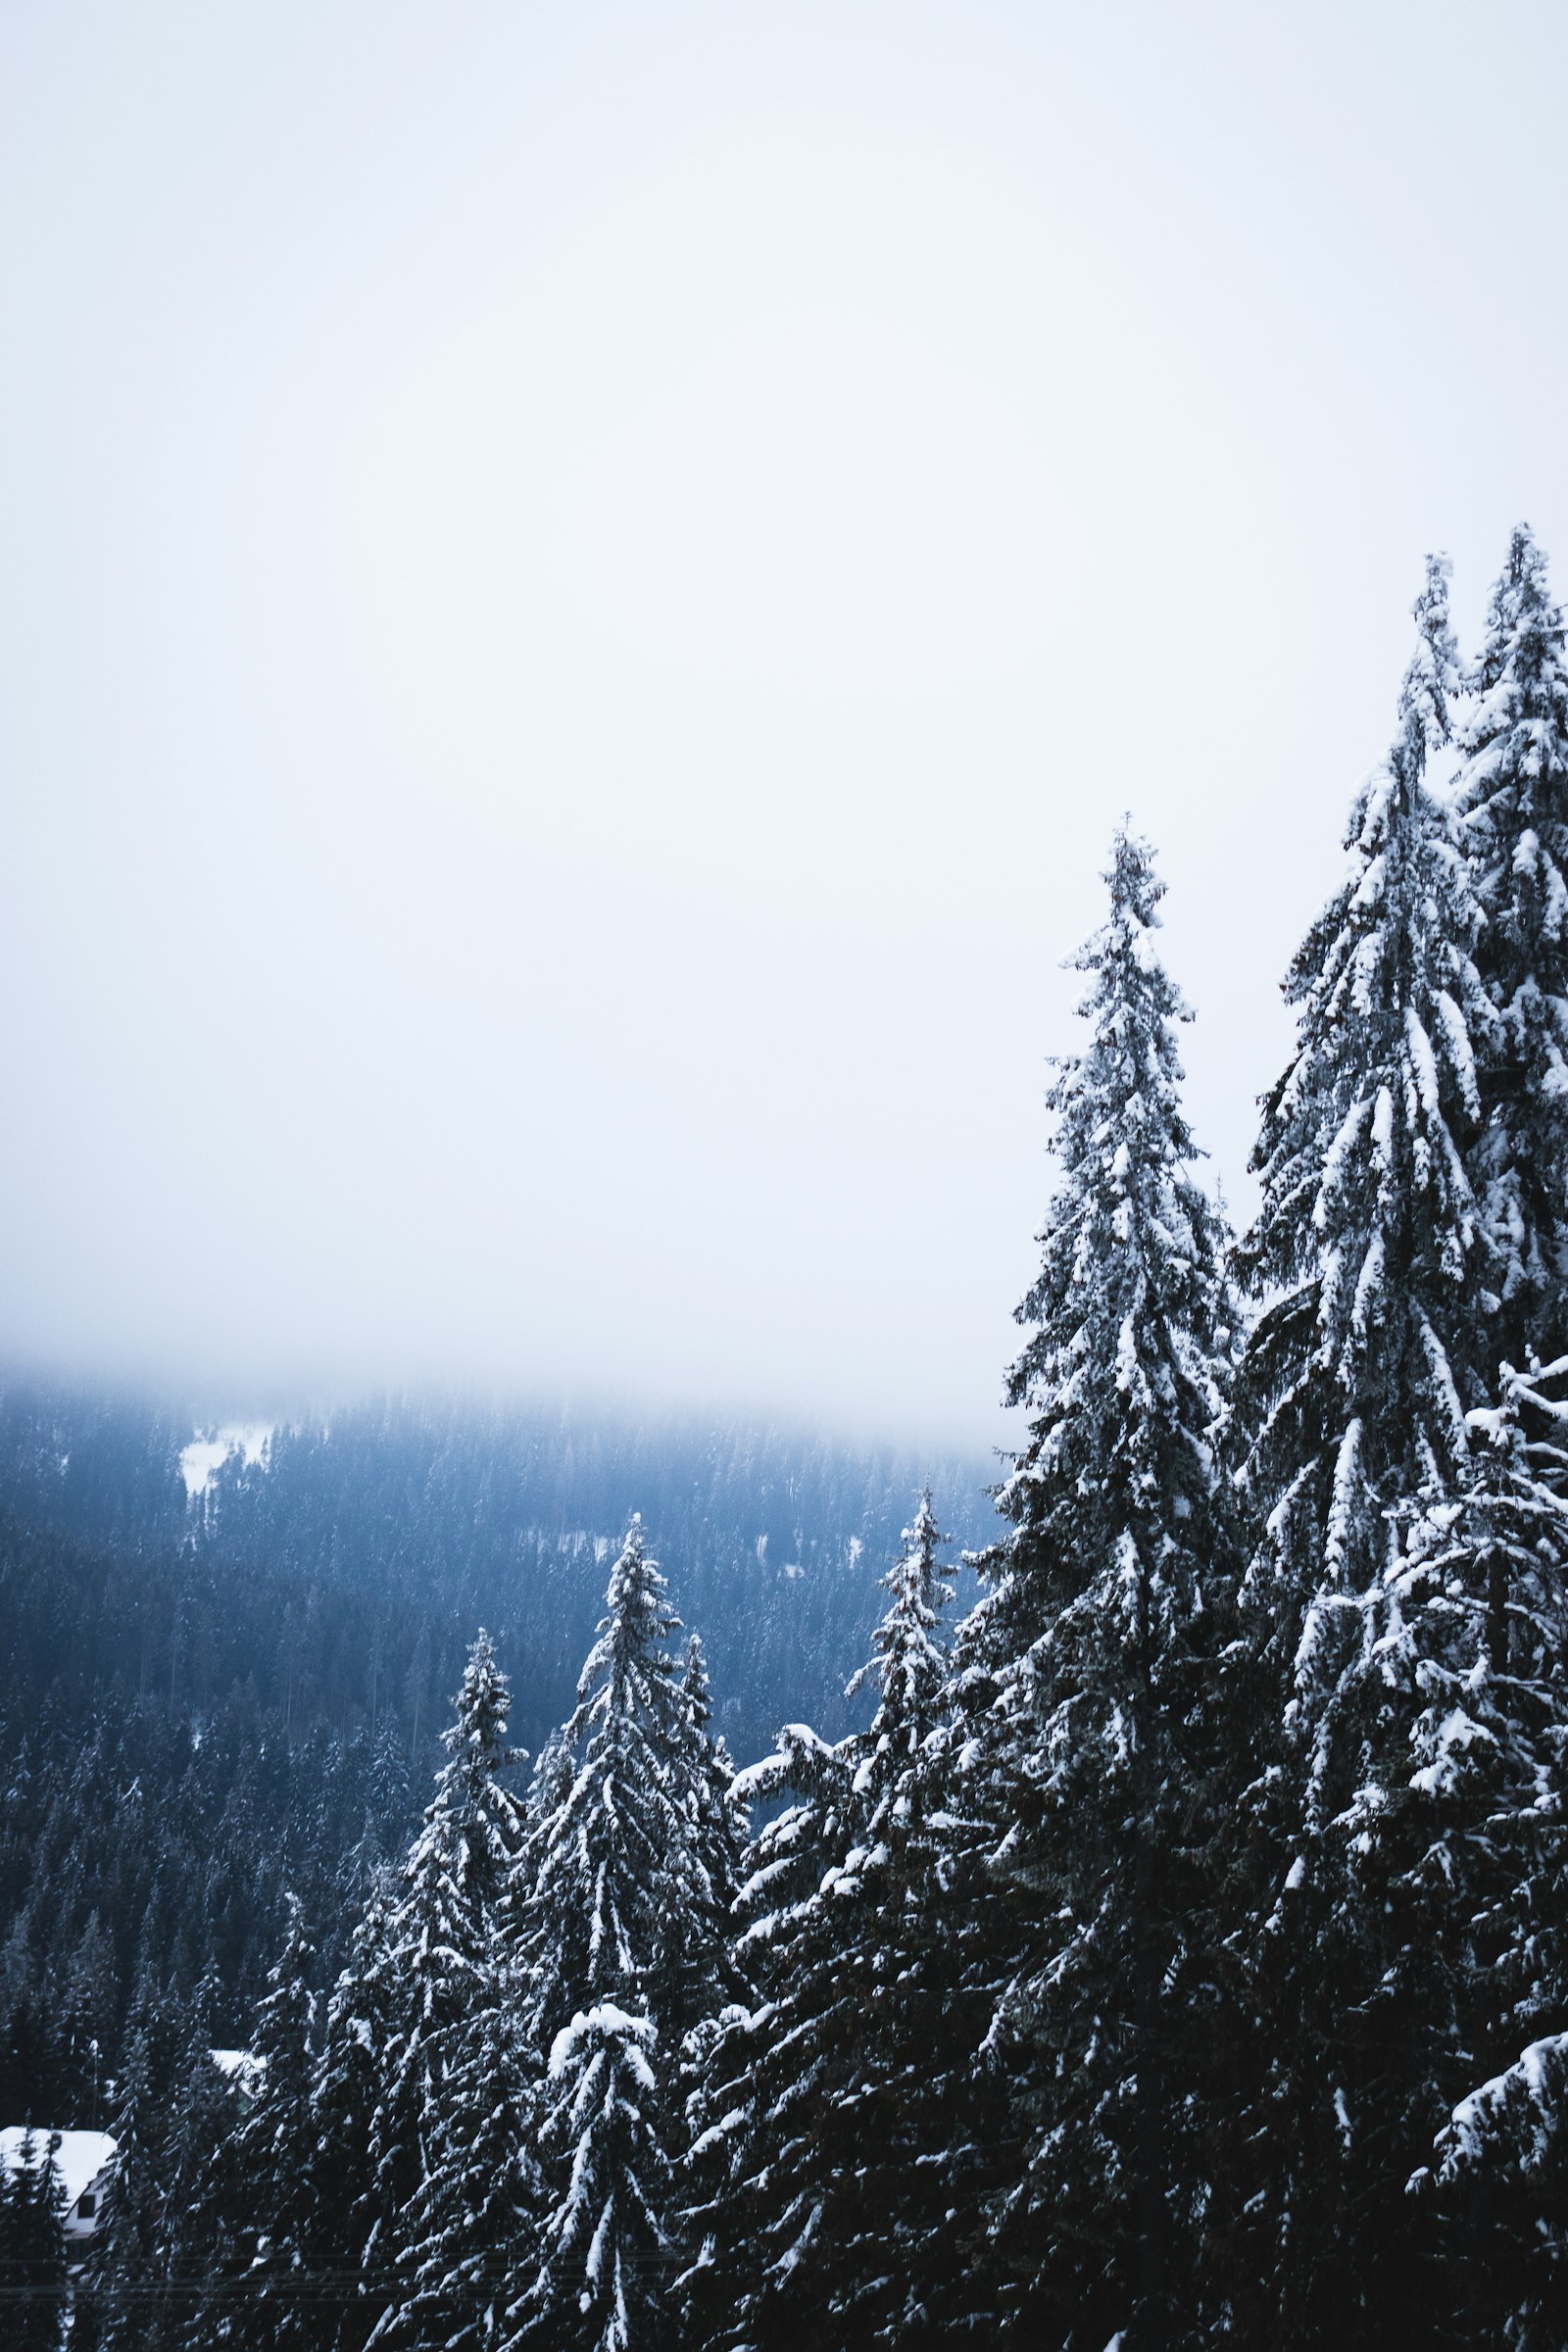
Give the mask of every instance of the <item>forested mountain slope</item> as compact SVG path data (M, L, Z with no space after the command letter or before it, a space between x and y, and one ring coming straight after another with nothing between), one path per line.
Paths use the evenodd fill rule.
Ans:
M514 1738L533 1750L566 1712L603 1597L605 1568L635 1510L669 1567L677 1608L708 1643L718 1725L739 1757L761 1752L785 1717L848 1726L844 1689L878 1616L877 1583L926 1477L962 1540L979 1539L989 1517L984 1458L939 1461L762 1430L381 1402L273 1432L259 1460L236 1447L192 1495L180 1460L195 1434L187 1419L122 1400L15 1387L0 1398L0 1766L6 1796L0 1838L0 2107L88 2122L134 2005L187 2002L199 1985L215 2041L241 2041L281 1933L285 1889L306 1901L324 1982L339 1962L370 1864L402 1850L423 1801L466 1648L481 1623L490 1629L514 1690Z

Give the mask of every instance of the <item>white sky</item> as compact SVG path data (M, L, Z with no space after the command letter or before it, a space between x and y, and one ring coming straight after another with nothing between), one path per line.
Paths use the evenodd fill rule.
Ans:
M1388 740L1424 550L1447 546L1469 634L1521 514L1568 565L1565 466L1568 11L1559 5L1237 7L917 0L645 5L10 0L0 15L0 1069L10 1141L0 1164L0 1335L14 1359L178 1381L231 1411L302 1392L447 1377L770 1407L853 1425L986 1439L1047 1195L1042 1062L1074 1041L1063 956L1095 921L1109 830L1126 807L1156 842L1169 884L1168 959L1200 1014L1188 1042L1192 1115L1240 1200L1254 1102L1285 1049L1277 976L1336 873L1348 792Z

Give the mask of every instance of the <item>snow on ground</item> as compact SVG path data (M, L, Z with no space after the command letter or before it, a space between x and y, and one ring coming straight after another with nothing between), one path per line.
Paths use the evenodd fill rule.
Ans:
M224 1424L209 1439L198 1434L180 1452L180 1467L189 1499L203 1494L211 1478L235 1452L241 1453L247 1466L265 1462L274 1425L266 1423Z

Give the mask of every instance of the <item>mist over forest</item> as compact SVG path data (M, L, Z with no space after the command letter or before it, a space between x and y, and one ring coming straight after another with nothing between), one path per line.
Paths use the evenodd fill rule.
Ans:
M1041 8L1036 0L9 0L0 13L0 2352L1568 2352L1568 655L1564 561L1568 10L1538 0Z
M1123 822L1104 870L1105 916L1076 954L1084 1041L1049 1084L1054 1176L1004 1394L1024 1427L988 1493L981 1465L734 1426L394 1402L208 1429L127 1401L15 1387L0 1395L0 2096L21 2118L1 2142L0 2284L58 2340L200 2352L231 2339L362 2352L376 2344L742 2348L953 2337L1193 2347L1229 2332L1301 2347L1482 2339L1559 2352L1568 2040L1568 631L1539 543L1520 525L1468 662L1450 620L1447 559L1428 558L1390 750L1350 802L1345 877L1287 967L1297 1045L1260 1109L1257 1213L1239 1234L1200 1178L1177 1041L1193 1017L1161 956L1163 885L1149 843Z

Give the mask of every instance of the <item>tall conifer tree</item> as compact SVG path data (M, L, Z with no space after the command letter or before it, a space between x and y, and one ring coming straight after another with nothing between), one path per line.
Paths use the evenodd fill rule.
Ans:
M197 2306L189 2331L189 2352L235 2340L242 2331L247 2342L270 2352L313 2352L321 2339L317 2299L320 2291L313 2205L321 2184L310 2144L315 1998L309 1982L315 1953L305 1930L302 1905L290 1894L285 1938L258 2010L242 2084L225 2088L227 2099L243 2098L244 2113L209 2151L201 2189L208 2215L210 2287ZM334 2249L332 2270L340 2272L342 2249Z
M1568 2282L1568 1451L1567 1357L1530 1376L1505 1375L1500 1405L1471 1415L1477 1466L1464 1495L1416 1503L1402 1560L1368 1627L1369 1681L1380 1703L1371 1730L1394 1730L1394 1771L1368 1770L1350 1810L1351 1844L1391 1951L1377 1993L1387 2017L1427 2025L1428 2123L1452 2106L1438 2138L1436 2182L1422 2170L1415 2182L1437 2219L1434 2310L1471 2341L1545 2348Z
M946 1658L937 1632L948 1592L936 1562L941 1537L927 1491L884 1584L891 1596L868 1661L849 1686L878 1692L871 1726L828 1748L801 1726L785 1728L776 1755L741 1777L742 1791L763 1799L790 1794L794 1805L759 1835L741 1905L750 1918L738 1957L754 1972L761 2005L730 2011L710 2058L702 2107L710 2127L693 2165L704 2257L687 2278L696 2332L760 2347L945 2341L958 2277L953 2256L954 2178L945 2156L958 2121L942 2055L963 2031L955 1989L936 1818L936 1749L949 1710Z
M660 1969L665 1991L656 1999L671 2048L708 2021L736 1993L740 1982L730 1960L731 1909L738 1891L746 1824L744 1810L734 1791L735 1772L724 1741L711 1733L712 1706L706 1656L700 1636L690 1635L681 1684L686 1712L687 1755L683 1777L687 1825L683 1838L684 1896L670 1920L668 1945Z
M853 2082L865 2015L850 1992L841 1964L847 1913L833 1898L849 1856L858 1849L867 1808L856 1787L855 1741L826 1743L807 1725L786 1725L774 1752L737 1776L739 1798L778 1808L747 1850L737 1904L742 1926L735 1957L756 1994L722 2013L690 2100L694 2132L685 2187L694 2259L679 2282L684 2335L702 2346L766 2345L795 2330L804 2347L842 2326L842 2315L826 2309L819 2265L823 2213L843 2163L842 2149L817 2138L824 2118Z
M1414 2291L1412 2214L1403 2186L1421 2152L1423 2034L1408 2017L1397 2032L1377 1993L1389 1952L1346 1813L1368 1781L1369 1632L1399 1560L1398 1514L1418 1495L1458 1494L1470 1474L1466 1407L1485 1403L1486 1354L1474 1306L1483 1255L1468 1161L1480 1119L1474 1046L1493 1018L1472 958L1481 919L1449 811L1426 787L1428 757L1446 740L1455 669L1444 561L1432 559L1415 612L1419 641L1400 693L1396 742L1351 808L1347 877L1296 955L1285 993L1299 1007L1297 1050L1269 1097L1253 1160L1264 1198L1240 1261L1261 1306L1239 1380L1241 1478L1254 1516L1256 1549L1244 1591L1254 1737L1252 1914L1235 1932L1250 1955L1256 2072L1233 2201L1235 2307L1213 2317L1288 2345L1380 2342Z
M1012 2161L992 2206L990 2265L1008 2335L1097 2352L1118 2331L1129 2352L1158 2352L1202 2200L1201 2160L1191 2141L1193 1981L1207 1965L1197 1925L1203 1788L1193 1718L1226 1544L1214 1451L1234 1330L1220 1218L1190 1171L1197 1152L1180 1105L1176 1026L1189 1016L1154 949L1161 888L1145 845L1123 828L1112 847L1108 920L1074 959L1088 976L1086 1048L1059 1067L1050 1094L1059 1182L1042 1237L1042 1271L1017 1311L1032 1336L1008 1377L1008 1400L1028 1413L1029 1438L998 1498L1011 1532L978 1561L990 1588L959 1635L959 1670L965 1701L962 1806L984 1837L995 1892L991 2058L1007 2076Z
M321 2352L360 2352L385 2306L388 2228L372 2135L384 2097L386 2060L404 2012L391 1930L397 1888L389 1872L373 1879L355 1932L350 1957L327 1998L311 2091L300 2186L300 2268L332 2283L314 2313Z
M24 2133L15 2165L0 2165L0 2318L8 2352L57 2352L68 2301L67 2253L62 2228L64 2196L48 2134Z
M1526 526L1513 533L1505 568L1493 593L1482 653L1469 681L1473 698L1457 734L1464 757L1455 794L1484 921L1475 958L1496 1017L1477 1043L1484 1130L1477 1151L1477 1190L1489 1254L1488 1280L1494 1298L1490 1371L1501 1360L1522 1371L1531 1358L1549 1362L1568 1348L1568 646L1561 610L1550 598L1544 556Z
M549 2102L541 2144L547 2174L542 2262L532 2285L508 2310L513 2341L636 2348L661 2341L671 2254L667 2208L668 2144L675 2132L673 2060L668 2041L681 1992L669 1916L692 1895L695 1740L692 1704L667 1644L678 1627L660 1566L647 1552L640 1519L634 1518L609 1580L605 1613L579 1681L577 1706L537 1795L555 1802L531 1830L524 1861L534 1869L517 1939L528 2034L549 2064Z
M377 2188L398 2282L370 2341L391 2346L421 2346L435 2336L458 2347L493 2340L508 2281L495 2277L497 2251L514 2234L526 2212L527 2163L520 2104L496 2082L497 2110L482 2100L475 2046L487 2041L498 2064L508 2056L510 2032L500 2032L499 1905L521 1841L521 1809L504 1776L519 1759L507 1740L510 1690L482 1629L471 1647L452 1724L442 1736L448 1757L405 1869L403 1893L387 1926L391 1987L400 2012L384 2055L381 2093L370 2131Z

